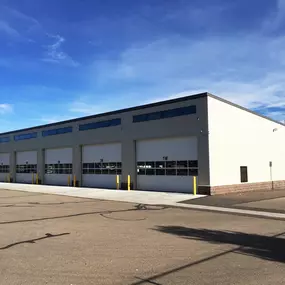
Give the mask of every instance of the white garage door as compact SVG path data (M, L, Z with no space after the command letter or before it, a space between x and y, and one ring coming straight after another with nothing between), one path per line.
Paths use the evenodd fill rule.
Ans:
M8 181L8 177L10 172L10 154L8 153L0 153L0 182L6 182Z
M72 148L62 148L58 149L45 149L45 177L44 184L49 185L58 185L63 186L63 185L67 186L70 180L71 184L72 178Z
M121 161L121 143L113 143L111 144L105 144L84 146L82 149L82 174L83 186L90 187L105 188L116 189L116 175L121 175L122 164Z
M37 172L37 151L28 151L24 152L17 152L16 155L16 182L19 183L31 183L35 182L35 175Z
M198 175L197 139L196 137L195 137L184 137L180 138L170 138L149 140L137 141L137 146L136 150L137 154L137 188L141 190L167 191L180 192L193 192L193 176Z

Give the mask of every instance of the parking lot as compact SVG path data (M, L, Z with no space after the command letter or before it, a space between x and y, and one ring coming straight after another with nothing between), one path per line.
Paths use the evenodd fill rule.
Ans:
M281 220L260 218L158 206L147 206L130 203L117 202L15 191L0 190L0 284L6 285L15 284L66 284L70 285L89 284L158 284L162 285L181 284L285 284L285 223Z

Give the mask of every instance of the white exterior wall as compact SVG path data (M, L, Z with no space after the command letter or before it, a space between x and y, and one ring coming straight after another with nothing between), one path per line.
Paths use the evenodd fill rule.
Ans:
M271 160L273 164L272 171L272 176L273 180L285 180L285 127L279 124L253 114L208 96L209 143L210 163L210 186L216 186L223 185L240 184L240 166L248 166L248 182L262 182L271 181L269 163Z

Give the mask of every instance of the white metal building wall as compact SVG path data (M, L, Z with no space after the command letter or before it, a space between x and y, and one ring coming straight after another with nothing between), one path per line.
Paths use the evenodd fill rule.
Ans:
M189 161L198 163L197 146L197 137L182 137L178 138L168 138L137 141L136 147L137 165L137 188L141 190L169 191L180 192L193 192L193 175L185 174L187 170L180 168L182 163L184 166L185 161ZM172 163L173 161L173 169L167 169ZM190 170L196 172L197 170L197 166ZM191 168L187 165L188 170Z
M57 149L45 149L45 171L44 184L51 185L68 185L68 175L71 183L72 179L72 161L73 159L72 148L61 148Z
M5 182L7 181L10 170L10 154L8 153L0 153L0 180L1 182ZM7 167L8 165L8 168L9 172L6 171Z
M210 162L210 186L241 184L241 175L240 166L248 167L248 183L268 182L272 180L285 180L285 169L284 165L285 159L285 150L284 146L285 136L285 127L277 123L261 117L216 99L208 97L209 119L209 140ZM272 167L269 166L272 161Z
M82 168L83 172L82 177L82 182L83 186L87 187L108 188L116 189L116 174L121 175L121 143L112 143L108 144L88 145L82 147Z
M23 152L17 152L16 155L16 182L21 183L32 183L33 177L33 173L31 172L27 173L27 169L32 166L37 165L37 151L27 151Z

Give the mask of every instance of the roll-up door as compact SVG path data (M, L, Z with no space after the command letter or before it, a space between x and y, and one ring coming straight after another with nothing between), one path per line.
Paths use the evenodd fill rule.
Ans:
M122 176L121 175L122 164L121 159L121 143L111 143L109 144L87 145L82 147L82 174L83 186L88 187L107 188L116 189L116 175Z
M182 192L193 192L193 177L198 175L197 139L197 137L180 137L178 138L168 138L137 141L136 147L137 169L137 188L143 190L165 191Z
M37 151L25 151L23 152L17 152L16 155L16 182L19 183L35 183L35 175L37 172Z
M45 149L45 178L44 183L48 185L52 185L67 186L69 182L71 185L72 177L72 148L61 148L57 149Z
M0 182L8 182L9 177L10 173L10 154L8 153L0 153Z

